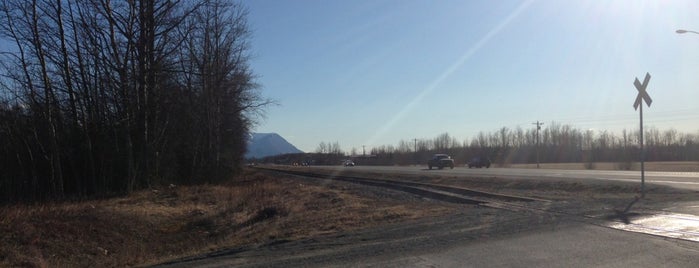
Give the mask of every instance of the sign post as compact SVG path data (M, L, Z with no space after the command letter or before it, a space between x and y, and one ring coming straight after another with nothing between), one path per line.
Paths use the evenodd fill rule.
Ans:
M635 78L634 85L638 91L638 94L635 101L633 106L635 110L639 110L640 116L640 143L641 179L641 198L645 198L645 172L644 168L645 154L644 144L643 117L643 108L642 101L646 103L650 107L652 100L648 94L646 90L648 84L650 79L650 74L646 73L643 83L639 82L638 78Z

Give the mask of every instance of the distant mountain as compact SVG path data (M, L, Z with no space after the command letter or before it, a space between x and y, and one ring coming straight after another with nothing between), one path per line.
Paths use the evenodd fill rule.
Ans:
M276 133L252 133L248 145L247 152L245 155L246 158L262 158L268 156L293 153L304 153L298 149Z

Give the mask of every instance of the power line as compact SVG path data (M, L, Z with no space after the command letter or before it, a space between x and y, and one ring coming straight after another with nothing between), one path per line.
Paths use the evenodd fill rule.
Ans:
M587 115L579 116L575 116L552 118L551 121L558 122L571 122L577 124L615 124L621 122L627 122L625 121L635 122L636 115L630 114L618 115L620 114L601 114L594 116ZM662 121L673 120L680 120L684 119L689 120L699 118L697 114L697 109L693 108L691 109L683 109L660 111L653 114L652 120Z

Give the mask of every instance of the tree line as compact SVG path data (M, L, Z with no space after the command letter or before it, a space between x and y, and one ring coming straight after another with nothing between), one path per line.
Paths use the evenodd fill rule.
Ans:
M572 126L553 122L538 131L536 128L528 129L503 127L491 132L480 132L473 138L461 141L447 133L443 133L432 139L416 139L412 141L400 140L397 146L388 145L372 148L371 154L377 156L381 164L402 164L421 163L435 153L446 153L451 155L462 164L474 157L488 157L495 163L502 165L518 163L534 163L538 162L553 163L582 162L586 163L601 162L613 162L626 163L640 161L639 131L622 130L619 134L604 130L600 131L578 129ZM645 159L649 161L699 161L699 134L681 133L674 129L662 131L655 128L649 128L644 131Z
M251 34L247 24L247 11L241 4L224 0L189 1L167 0L145 0L123 1L97 0L72 1L58 0L5 0L0 3L0 37L14 44L15 50L1 53L0 86L0 201L40 200L84 197L125 193L163 183L207 183L227 179L239 169L245 149L248 129L270 101L261 97L254 73L249 66Z
M430 139L401 140L395 145L382 145L371 148L368 155L358 153L355 147L348 154L338 149L331 151L320 149L327 148L326 143L321 143L312 158L321 160L325 155L336 161L321 161L322 163L339 164L340 159L353 158L358 165L401 165L424 164L434 153L446 153L452 156L458 164L464 164L474 157L487 157L494 163L504 166L517 163L564 163L577 162L581 163L616 162L622 170L631 168L631 163L640 161L639 131L622 130L620 134L607 131L581 130L571 126L553 122L539 130L535 128L529 129L503 127L491 132L480 132L472 138L461 141L447 132ZM644 131L644 140L647 161L699 161L699 134L681 133L674 129L662 130L650 127ZM269 162L282 162L289 157L271 157ZM339 148L337 141L333 147Z

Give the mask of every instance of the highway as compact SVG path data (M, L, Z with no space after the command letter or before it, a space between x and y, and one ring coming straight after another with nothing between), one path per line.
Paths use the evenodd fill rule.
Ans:
M496 177L516 179L541 179L564 180L604 180L611 181L636 182L640 184L641 180L641 175L640 171L620 171L598 170L574 170L540 169L502 168L477 168L457 167L453 169L434 169L430 170L425 166L356 166L352 167L332 166L315 166L312 168L321 169L327 169L340 171L345 170L350 170L395 174L420 175L437 174L458 176L481 177ZM645 181L649 184L665 185L683 189L699 191L699 172L645 172Z

